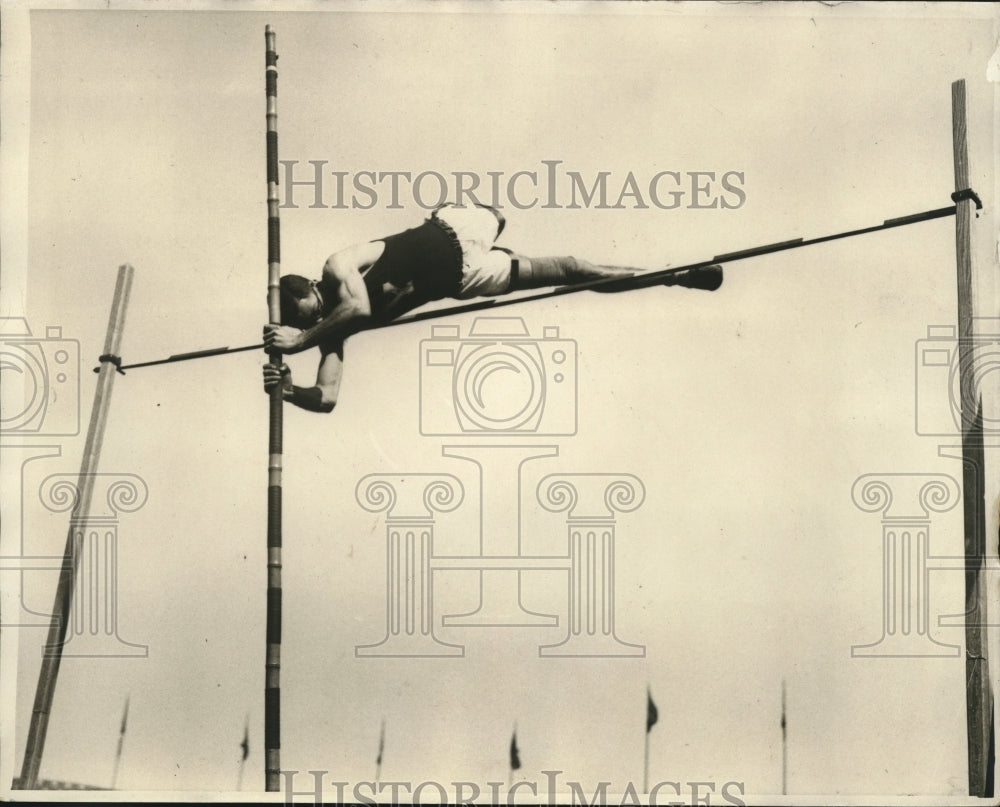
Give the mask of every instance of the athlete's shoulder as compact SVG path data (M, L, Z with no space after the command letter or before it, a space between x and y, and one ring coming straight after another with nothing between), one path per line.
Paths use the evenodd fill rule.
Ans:
M324 276L329 275L338 280L344 280L347 274L359 272L375 263L381 255L385 248L384 241L371 241L359 243L343 249L329 256L324 266Z

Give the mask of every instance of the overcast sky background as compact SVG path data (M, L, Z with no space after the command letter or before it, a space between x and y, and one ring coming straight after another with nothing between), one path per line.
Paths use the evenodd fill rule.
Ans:
M641 786L647 685L660 711L650 738L650 780L743 782L746 795L781 792L781 679L787 682L790 794L963 795L966 785L964 661L953 659L852 659L851 648L881 635L881 520L851 502L856 478L875 472L960 475L960 462L938 456L939 439L915 434L915 346L930 326L955 322L954 225L951 218L730 264L717 293L662 288L619 295L582 294L510 308L535 334L552 325L578 349L578 434L509 440L558 446L558 456L524 466L525 492L550 472L635 474L646 486L644 506L617 519L617 635L647 648L645 658L546 659L535 648L559 640L565 628L437 628L439 637L467 645L460 659L355 659L354 647L385 635L385 525L354 500L356 482L368 473L452 473L463 481L467 501L435 526L440 552L473 552L477 506L475 467L441 452L463 440L420 435L419 342L431 335L428 322L351 338L340 405L328 416L285 407L282 766L353 783L374 777L381 719L387 723L382 780L507 782L508 745L515 722L524 779L543 783L546 768L585 785ZM591 178L607 170L614 198L630 170L642 186L658 171L741 171L746 202L736 209L618 209L510 209L501 244L529 254L565 254L656 269L790 238L820 236L950 204L952 173L950 82L968 80L973 185L986 206L976 230L978 259L992 262L995 90L986 77L998 29L990 6L445 5L414 11L258 11L239 3L230 11L5 9L6 87L7 174L25 198L5 208L4 317L26 316L36 337L52 324L80 345L79 397L86 425L118 265L136 267L122 351L126 363L215 346L254 344L266 315L264 25L277 31L280 158L342 171L544 171L543 159ZM147 504L118 522L118 636L149 647L149 658L65 659L60 675L41 776L109 786L124 701L131 703L118 784L120 790L235 790L246 718L251 742L242 788L262 790L267 403L259 381L262 354L246 353L130 372L117 378L100 470L140 475L150 490ZM417 224L427 214L406 193L395 210L385 188L371 210L311 209L307 187L281 213L283 270L315 275L333 250ZM23 442L62 450L20 466L25 454L5 452L5 522L5 554L60 555L68 518L41 508L36 491L49 474L77 472L84 439L37 436ZM20 768L45 631L25 628L4 644L3 785ZM36 572L24 576L21 607L5 581L4 621L45 622L56 575ZM931 574L932 636L961 646L963 630L937 626L937 616L963 610L962 574ZM526 554L558 552L566 525L522 501ZM543 572L523 576L526 606L565 617L565 579ZM436 575L437 616L476 607L468 572ZM961 506L932 520L931 553L962 554ZM947 388L933 383L918 405L947 418ZM292 357L297 383L311 381L314 354ZM982 299L996 299L996 284L983 267ZM450 319L467 335L473 315Z

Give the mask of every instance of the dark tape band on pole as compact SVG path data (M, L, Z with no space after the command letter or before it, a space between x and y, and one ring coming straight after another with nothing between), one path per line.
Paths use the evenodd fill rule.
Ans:
M276 263L280 262L280 220L276 217L269 217L268 222L268 259L270 263Z
M983 206L981 200L973 189L969 188L965 188L965 189L951 193L951 200L956 203L966 200L972 200L975 202L977 210L981 210Z
M266 161L266 174L268 183L279 183L278 174L278 137L276 131L270 131L266 133L266 150L267 154Z
M122 368L122 360L120 356L109 354L102 354L99 358L99 363L109 362L115 366L117 372L123 375L126 374ZM94 372L96 373L100 371L100 367L95 367Z
M278 548L282 546L282 535L280 525L280 518L282 503L282 487L275 485L268 487L268 522L269 528L267 538L267 544L268 548ZM276 524L276 528L271 526Z
M266 687L265 692L265 749L280 749L280 687Z
M280 644L282 640L281 636L282 632L282 589L278 588L269 588L267 591L267 642L271 644Z

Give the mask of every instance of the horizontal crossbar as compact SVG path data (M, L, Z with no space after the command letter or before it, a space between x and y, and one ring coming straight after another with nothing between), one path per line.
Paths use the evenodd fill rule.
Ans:
M374 323L361 330L373 330L475 312L494 310L503 307L586 291L611 292L629 291L660 285L671 285L671 281L677 275L703 269L714 264L721 264L871 233L955 215L957 206L953 205L886 220L881 224L809 239L798 238L718 255L709 260L672 268L641 273L627 278L604 278L579 284L557 287L540 293L483 300L468 304L424 311L387 322ZM171 355L167 358L121 366L120 370L132 369L246 351L264 349L263 343L234 348L224 347Z

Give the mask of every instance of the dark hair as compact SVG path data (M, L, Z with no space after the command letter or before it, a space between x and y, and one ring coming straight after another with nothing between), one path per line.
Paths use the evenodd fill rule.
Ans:
M298 301L309 296L310 292L310 281L306 278L292 273L281 277L279 282L280 286L280 304L282 324L287 325L297 326L299 317Z

